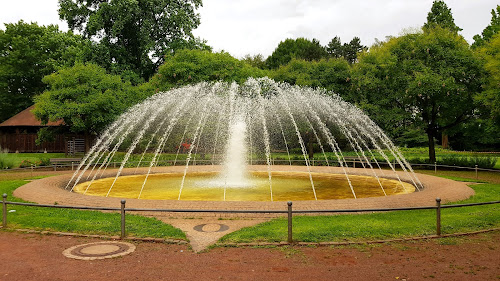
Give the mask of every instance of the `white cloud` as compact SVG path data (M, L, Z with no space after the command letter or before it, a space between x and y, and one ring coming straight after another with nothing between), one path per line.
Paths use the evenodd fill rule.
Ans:
M207 40L209 45L213 46L215 50L225 50L237 57L242 57L246 54L257 54L270 55L280 42L287 38L305 37L310 39L316 38L325 46L334 36L339 36L343 42L348 42L355 36L360 37L363 44L370 45L377 39L382 40L388 35L397 36L404 29L421 27L425 21L433 0L267 0L205 0L202 8L198 11L201 15L201 25L194 31L195 35ZM58 24L62 30L67 30L67 24L60 21L57 12L58 0L17 0L15 1L4 1L0 10L0 23L12 23L22 19L27 22L35 21L42 25ZM497 0L446 0L447 5L451 8L456 24L464 29L461 33L469 42L488 25L491 19L490 11L499 4Z

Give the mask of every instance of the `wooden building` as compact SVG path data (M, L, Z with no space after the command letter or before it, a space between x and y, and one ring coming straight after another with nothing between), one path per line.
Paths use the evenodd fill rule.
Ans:
M85 151L88 146L89 140L86 141L85 136L70 134L68 129L61 120L43 125L36 118L32 112L34 105L33 105L0 124L0 148L7 149L11 152L56 152L69 154L73 154ZM65 133L55 135L54 141L50 142L46 142L40 145L36 145L37 134L40 129L45 127L60 127L60 131Z

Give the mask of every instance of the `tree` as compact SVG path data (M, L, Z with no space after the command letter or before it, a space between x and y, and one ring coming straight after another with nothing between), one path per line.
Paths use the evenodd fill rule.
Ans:
M49 89L39 96L35 97L36 105L32 113L44 123L61 119L67 124L72 132L96 135L130 106L139 101L142 97L134 93L134 90L130 83L124 83L120 76L107 74L104 69L94 64L90 63L88 64L77 64L73 67L62 69L57 72L43 78L43 82L49 85Z
M298 38L296 39L287 39L284 41L280 42L278 46L270 56L266 60L266 65L271 69L275 69L282 65L285 65L293 59L293 58L307 60L305 61L319 60L327 57L327 53L324 47L320 45L319 40L313 39L312 41L304 38Z
M150 82L154 87L160 90L167 90L173 87L178 87L183 85L205 81L222 81L243 83L249 77L261 77L266 76L267 72L258 68L249 65L243 61L240 61L226 52L214 53L208 51L194 50L189 50L180 50L174 54L167 56L166 61L158 70L158 74L153 77Z
M330 58L331 57L336 58L340 58L344 56L344 52L342 44L340 38L337 36L330 41L326 47L326 50Z
M264 58L262 55L263 54L259 54L252 56L248 54L244 56L244 57L242 60L249 65L253 67L256 67L261 69L265 69L266 66Z
M372 100L378 106L377 110L383 110L387 107L393 108L398 107L402 110L404 119L411 119L415 129L421 128L427 135L429 150L429 159L432 163L436 160L434 146L435 140L442 132L465 122L473 116L476 109L474 98L481 90L481 83L484 75L482 62L472 51L466 41L454 31L437 26L433 28L427 28L424 33L409 34L392 39L369 52L360 58L357 68L365 71L364 76L357 75L358 93L361 97L372 95L373 88L381 87ZM385 103L384 95L395 101L391 103ZM361 87L367 84L371 87Z
M330 41L326 47L325 47L329 57L336 58L343 58L351 64L355 63L357 61L357 57L359 53L368 49L367 47L362 45L359 37L355 37L348 43L342 44L340 38L337 36Z
M437 25L438 26L448 29L454 32L457 32L463 30L455 24L453 16L451 10L444 1L440 0L435 0L427 17L427 21L424 25L424 28L431 28Z
M286 65L282 66L271 73L271 78L277 81L282 81L294 85L314 87L320 87L338 94L345 98L348 93L348 90L350 86L350 73L349 64L343 59L333 59L324 59L317 61L309 61L294 59Z
M488 73L484 87L484 91L476 98L485 106L489 116L499 127L500 125L500 34L496 34L491 38L489 42L479 49L479 52L485 61L485 68Z
M156 70L164 61L164 56L178 49L187 48L207 48L203 41L194 39L192 32L200 23L199 15L194 10L202 5L201 0L66 0L59 0L60 7L59 12L60 18L66 20L71 30L80 30L85 37L95 42L93 53L97 63L113 73L132 72L137 76L146 80L153 75Z
M357 60L358 53L367 50L367 47L362 45L359 37L355 37L348 43L350 44L344 44L343 47L343 55L345 59L346 60L351 64L355 63Z
M491 10L492 18L490 24L482 31L481 35L476 35L472 38L474 39L473 47L478 47L482 46L486 43L489 42L492 37L500 32L500 5L497 5L496 10L494 9Z
M35 23L30 24L20 21L14 24L6 24L5 30L0 30L0 122L14 115L32 105L34 96L41 93L46 89L46 85L42 82L42 78L62 67L73 65L77 61L83 60L84 53L88 45L81 36L75 35L71 32L61 32L56 25L40 26Z

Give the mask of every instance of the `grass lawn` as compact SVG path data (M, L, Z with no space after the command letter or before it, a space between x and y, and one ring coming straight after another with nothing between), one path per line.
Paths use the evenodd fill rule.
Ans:
M419 210L417 211L403 211L354 215L350 214L330 216L293 216L293 235L294 241L308 242L345 241L357 241L431 235L435 234L436 222L436 210ZM482 206L442 209L442 234L480 230L500 227L500 204ZM218 243L275 242L287 241L287 218L279 218L251 227L245 228L222 237ZM496 201L500 200L500 183L472 184L471 186L476 192L474 196L466 200L451 204Z
M21 167L20 166L23 161L28 161L39 166L44 162L46 163L52 158L69 158L63 153L1 153L3 158L10 163L12 163L12 167L15 168Z
M294 216L294 240L299 241L310 242L378 239L413 236L430 235L435 233L435 210L420 210L353 215L319 216ZM120 215L116 213L106 213L95 211L87 211L16 206L9 206L8 220L9 228L23 228L91 234L116 235L120 234ZM442 209L442 234L500 227L500 204L460 208ZM500 200L500 174L493 172L479 172L476 180L474 171L439 171L435 174L433 170L422 170L417 172L435 175L462 181L486 183L470 186L476 190L476 195L469 199L460 203L480 202ZM230 242L287 241L287 222L286 218L280 218L232 233L221 238L220 243ZM185 235L182 231L153 218L148 218L136 215L127 215L127 232L129 236L186 239ZM26 183L26 175L15 178L0 175L0 194L7 193L9 201L22 201L12 196L13 190Z
M10 205L8 207L8 229L17 228L66 232L72 232L86 234L111 235L119 235L121 218L120 213L105 213L97 211L90 211L33 207ZM175 228L156 219L134 215L126 215L126 223L127 235L138 237L149 237L179 239L187 240L185 234L179 229ZM13 197L12 192L17 188L27 183L24 179L19 179L15 180L0 180L0 194L8 194L8 201L25 202L18 198ZM0 204L0 211L2 207Z

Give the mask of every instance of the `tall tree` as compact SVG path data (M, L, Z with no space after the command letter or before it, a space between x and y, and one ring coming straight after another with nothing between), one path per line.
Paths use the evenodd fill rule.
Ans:
M107 74L106 70L94 64L76 64L75 66L62 69L59 71L43 78L44 83L48 84L48 90L35 98L36 104L35 108L33 112L43 122L54 121L60 119L64 120L64 123L70 127L71 131L76 133L97 134L130 106L137 102L140 97L136 94L131 94L134 90L130 83L124 83L120 76Z
M327 44L326 49L329 56L335 58L339 58L343 57L344 53L343 52L343 48L340 37L336 36Z
M270 56L266 60L266 64L269 68L274 69L280 66L285 65L293 59L302 59L307 61L318 60L327 56L327 53L324 47L320 45L320 42L316 39L310 40L303 38L299 38L295 39L287 39L284 41L280 42L278 46Z
M474 99L481 91L481 83L484 76L482 61L474 54L465 40L454 31L437 26L426 29L425 33L409 34L392 39L362 56L355 69L364 70L357 78L360 85L357 89L359 97L375 95L372 99L374 105L378 105L377 110L383 111L387 109L399 108L405 112L404 119L410 118L417 128L420 127L427 135L429 150L429 158L430 162L435 162L435 140L443 131L454 127L466 121L473 116L476 109ZM377 87L384 87L380 90L376 91ZM387 103L388 99L393 102Z
M485 68L488 74L483 88L484 90L477 98L486 108L489 116L496 125L500 127L500 34L495 34L484 47L479 48L479 52L485 60Z
M356 62L357 60L358 53L363 52L361 51L367 50L367 47L362 45L359 37L354 37L348 44L344 44L343 49L343 55L345 59L346 60L350 63L352 64Z
M5 30L0 30L0 122L32 105L34 96L41 93L46 89L46 85L41 81L43 77L52 73L61 67L70 66L83 59L84 50L88 47L88 43L81 36L75 35L71 32L60 32L57 25L41 26L35 23L27 23L20 21L16 23L6 24Z
M451 10L444 1L440 0L435 0L432 6L430 11L427 16L427 21L424 25L424 28L431 28L436 25L450 30L456 32L463 30L455 24L453 16Z
M494 9L491 10L492 18L490 24L482 31L481 35L476 35L472 38L474 39L473 47L478 47L482 46L486 43L489 42L492 37L500 32L500 5L497 5L496 10Z
M201 0L69 0L59 0L60 7L59 12L60 18L67 21L71 29L81 31L86 38L98 43L95 47L94 53L101 61L97 62L113 73L120 73L124 71L133 72L143 79L148 79L164 61L164 55L181 48L190 47L198 47L205 48L204 43L194 39L192 32L200 23L199 15L194 11L203 4Z

